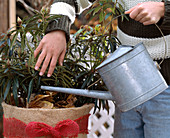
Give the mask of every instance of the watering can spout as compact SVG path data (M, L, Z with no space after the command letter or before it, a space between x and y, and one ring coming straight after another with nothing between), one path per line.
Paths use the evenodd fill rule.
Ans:
M73 94L82 96L94 98L108 100L114 100L114 98L109 91L105 91L91 90L82 89L66 88L59 87L45 86L41 86L41 89L44 90L52 91L57 92L65 93L69 94Z

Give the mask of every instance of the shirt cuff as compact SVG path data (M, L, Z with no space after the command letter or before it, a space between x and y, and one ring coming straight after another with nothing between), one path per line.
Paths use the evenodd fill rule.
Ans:
M57 30L61 30L65 32L66 36L67 43L69 41L70 37L70 31L71 21L68 16L62 15L61 16L59 19L50 21L46 29L45 33L49 33L49 32Z

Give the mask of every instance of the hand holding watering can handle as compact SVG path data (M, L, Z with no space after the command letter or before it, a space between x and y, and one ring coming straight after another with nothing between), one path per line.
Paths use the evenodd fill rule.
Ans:
M165 51L164 56L162 60L159 64L157 63L155 63L156 65L159 70L161 69L160 65L162 64L167 54L167 44L165 38L165 37L159 26L155 23L154 25L155 25L160 32L163 38L165 45ZM124 15L130 15L128 14L121 14L113 18L112 19L112 20L106 24L105 28L105 30L107 26L114 20ZM156 62L156 61L155 60L155 62Z

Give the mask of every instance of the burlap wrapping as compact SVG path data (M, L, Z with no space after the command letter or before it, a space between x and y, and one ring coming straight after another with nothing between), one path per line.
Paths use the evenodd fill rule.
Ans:
M14 106L9 105L3 102L2 105L4 113L4 117L7 118L15 118L24 122L27 124L34 121L37 122L42 122L49 125L53 127L60 121L68 119L74 120L83 116L89 114L90 111L94 105L92 104L85 105L81 107L69 108L51 109L32 108L21 108ZM86 134L79 134L78 138L85 138L87 137Z

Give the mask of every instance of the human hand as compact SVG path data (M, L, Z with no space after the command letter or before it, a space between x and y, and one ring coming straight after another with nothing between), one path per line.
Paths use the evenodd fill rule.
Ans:
M64 58L66 51L66 38L65 33L64 31L56 30L58 31L53 31L45 35L41 41L39 45L34 52L34 57L36 57L41 51L41 54L39 56L35 66L35 70L38 70L43 61L43 64L39 74L41 77L44 74L49 64L50 64L47 76L50 77L52 74L56 66L57 60L58 60L60 65L62 66Z
M129 14L130 18L131 18L144 24L144 25L148 25L157 23L164 15L165 8L164 7L164 2L142 2L144 3L139 3L139 4L133 7L127 11L126 10L125 14Z

